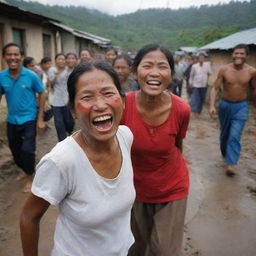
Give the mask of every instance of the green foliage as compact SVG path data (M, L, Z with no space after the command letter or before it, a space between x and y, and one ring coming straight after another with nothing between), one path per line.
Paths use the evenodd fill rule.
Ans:
M148 43L155 42L165 45L174 50L181 46L202 46L223 37L241 30L256 27L256 21L255 17L256 9L256 0L252 0L249 2L237 2L233 1L228 4L220 4L213 6L203 5L199 7L186 8L177 10L167 9L156 9L140 10L134 13L116 16L116 17L83 7L67 6L69 7L43 5L36 2L29 2L21 0L7 0L8 3L22 8L26 10L50 17L56 19L69 26L111 39L114 45L118 45L127 50L135 50Z

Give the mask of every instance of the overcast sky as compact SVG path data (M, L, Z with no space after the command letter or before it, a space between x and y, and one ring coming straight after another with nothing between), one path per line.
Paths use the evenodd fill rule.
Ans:
M192 6L208 5L212 5L220 3L227 3L232 0L74 0L70 1L64 0L36 0L40 3L54 5L54 4L63 5L67 6L72 4L77 6L80 5L90 8L96 9L103 12L114 15L134 12L139 9L158 8L167 8L175 9L187 7ZM245 1L247 0L239 0L241 1Z

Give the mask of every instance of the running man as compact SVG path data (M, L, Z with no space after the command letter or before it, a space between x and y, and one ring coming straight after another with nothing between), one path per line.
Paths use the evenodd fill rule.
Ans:
M233 48L232 57L232 63L227 64L222 67L219 72L216 80L210 94L210 104L209 113L211 117L216 116L216 110L215 105L216 97L223 83L222 98L219 105L218 113L220 121L220 127L221 131L220 136L220 145L222 156L224 157L224 161L227 165L226 173L229 177L235 175L234 167L237 163L240 155L241 148L240 141L243 129L248 117L248 113L247 90L251 82L256 76L256 69L246 63L249 52L248 45L240 44ZM256 86L252 85L254 97L256 93Z

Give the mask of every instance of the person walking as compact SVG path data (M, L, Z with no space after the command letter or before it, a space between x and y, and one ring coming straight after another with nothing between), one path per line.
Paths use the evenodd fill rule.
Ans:
M241 150L241 146L240 141L243 129L248 118L248 110L247 93L250 82L256 78L256 69L246 63L249 52L248 45L240 44L235 46L232 53L232 62L223 66L220 70L210 94L210 101L209 112L210 116L214 118L217 112L215 106L216 98L221 87L223 85L222 99L220 100L218 113L220 122L220 145L221 153L227 166L226 167L226 174L232 177L235 173L235 166L238 162ZM255 100L256 102L256 86L254 82L253 87Z
M198 59L198 63L192 65L192 66L189 79L189 84L191 88L192 86L192 94L190 104L192 113L197 117L201 114L205 100L207 91L209 74L210 76L211 72L211 67L209 62L205 62L205 58L204 53L199 53Z
M31 188L35 166L36 136L36 130L44 130L45 126L43 119L45 97L43 84L36 73L22 66L23 56L24 58L23 51L19 45L15 43L9 43L3 47L2 52L3 57L9 67L1 72L0 73L0 102L2 95L5 95L8 109L7 120L7 136L10 149L15 162L23 171L18 175L17 180L26 177L26 183L23 192L29 192ZM37 105L36 94L38 94L38 105L39 109L37 111Z
M198 56L194 55L193 55L187 60L189 60L189 64L184 73L184 77L186 82L186 89L188 98L190 99L192 94L192 88L190 84L189 85L189 80L191 71L193 64L196 64L198 60Z
M53 113L52 108L49 101L49 95L51 88L51 86L49 78L49 69L50 69L52 65L52 61L51 58L47 57L45 57L41 59L40 64L40 68L42 72L42 80L45 90L46 97L45 101L44 120L45 122L49 121L53 116ZM46 122L46 124L48 128L48 126Z
M67 137L67 134L71 134L73 130L74 126L74 121L69 110L68 105L67 81L69 74L68 70L66 67L66 58L64 54L60 53L55 56L55 61L56 67L50 68L49 73L49 77L51 85L51 88L49 96L49 101L51 105L53 113L54 118L54 122L59 142L63 140Z
M184 74L186 67L182 62L181 60L181 56L177 55L175 55L174 62L175 60L175 64L174 68L175 72L173 75L172 84L172 92L176 95L180 97L181 97L182 93L182 88L183 84Z
M166 90L170 83L174 72L174 62L173 57L170 51L164 47L156 44L151 44L145 46L139 50L134 60L133 67L133 71L137 78L140 90L127 93L125 96L125 110L121 123L129 127L133 133L134 137L131 153L132 162L134 170L134 178L136 193L136 200L132 212L132 229L135 239L135 244L131 247L128 256L147 256L156 255L167 256L172 255L178 256L180 252L182 244L184 222L189 185L189 176L188 169L182 155L182 142L185 137L189 122L190 116L190 107L184 100Z

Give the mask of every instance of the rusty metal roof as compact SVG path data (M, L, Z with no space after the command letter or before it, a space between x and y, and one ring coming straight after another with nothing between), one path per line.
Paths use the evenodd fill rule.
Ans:
M256 28L251 28L253 29L244 30L230 35L219 40L215 41L200 48L200 50L211 50L215 49L226 50L234 48L236 45L240 44L253 45L251 44L256 45Z

